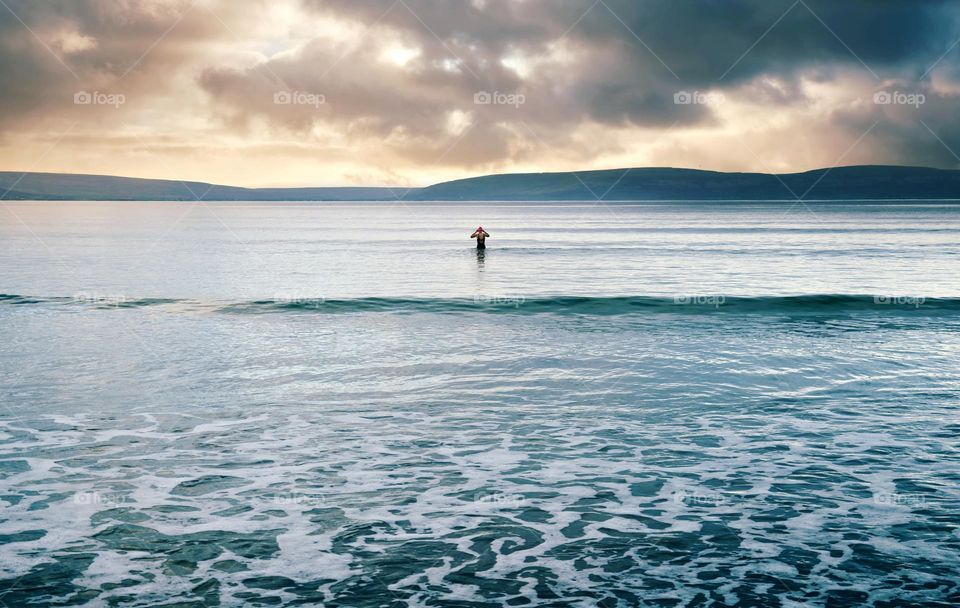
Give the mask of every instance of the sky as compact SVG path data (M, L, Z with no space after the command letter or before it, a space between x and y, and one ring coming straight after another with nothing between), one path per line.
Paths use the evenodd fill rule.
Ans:
M854 164L889 164L960 168L960 1L925 0L0 0L0 170L84 173L204 181L242 186L423 185L482 174L658 166L783 173Z

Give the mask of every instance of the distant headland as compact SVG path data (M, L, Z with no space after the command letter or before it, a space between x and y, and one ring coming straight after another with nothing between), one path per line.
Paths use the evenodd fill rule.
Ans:
M797 201L938 200L960 199L960 171L918 167L870 165L841 167L790 174L734 173L672 168L629 168L575 172L498 174L444 182L422 188L352 187L245 188L196 182L76 174L0 172L0 200L211 201L371 201L400 199L411 201L763 201Z

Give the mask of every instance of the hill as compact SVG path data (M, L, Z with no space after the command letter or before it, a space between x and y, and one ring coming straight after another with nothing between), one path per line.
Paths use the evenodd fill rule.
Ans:
M960 198L960 171L913 167L885 166L852 166L790 174L732 173L670 168L644 168L578 172L493 175L441 183L412 193L409 198L419 200L579 200L640 201L739 200L796 200L799 196L806 200L942 199Z
M367 187L267 188L243 188L205 183L74 174L0 172L0 190L10 189L3 198L7 200L53 200L244 201L354 201L371 200L468 201L568 201L572 200L639 201L698 201L805 200L835 200L960 199L960 171L898 166L851 166L789 174L733 173L671 168L641 168L555 173L498 174L445 182L418 189Z
M75 174L0 172L0 194L9 188L14 188L2 198L9 200L25 199L48 200L124 200L159 201L190 201L200 199L206 201L319 201L391 200L407 193L408 189L400 188L335 187L295 188L270 188L252 189L197 182Z

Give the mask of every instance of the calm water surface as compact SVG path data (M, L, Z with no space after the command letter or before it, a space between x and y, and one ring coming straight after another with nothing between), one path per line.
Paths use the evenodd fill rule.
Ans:
M666 205L405 203L338 204L9 202L0 207L0 432L0 605L231 606L948 606L960 603L960 208L948 204L858 205ZM492 235L482 256L467 238L479 223Z

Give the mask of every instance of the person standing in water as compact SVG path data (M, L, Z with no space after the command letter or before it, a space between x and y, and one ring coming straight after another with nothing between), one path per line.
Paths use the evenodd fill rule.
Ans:
M470 237L477 239L477 249L485 249L485 239L491 235L485 231L482 226L479 226Z

